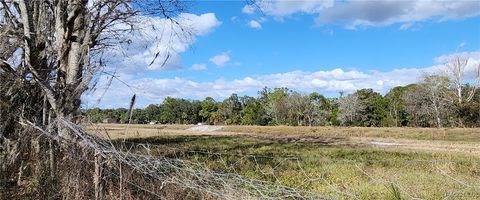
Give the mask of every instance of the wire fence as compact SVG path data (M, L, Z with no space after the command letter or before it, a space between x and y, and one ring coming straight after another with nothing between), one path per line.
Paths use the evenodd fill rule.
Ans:
M86 132L80 127L68 121L60 120L56 121L72 131L74 137L64 138L35 126L31 122L25 124L34 127L45 135L63 144L71 145L78 144L87 151L93 152L104 159L102 164L110 167L103 176L109 177L149 194L154 198L165 199L165 189L169 184L188 189L209 198L218 199L364 199L366 195L377 195L381 197L397 196L409 199L421 199L431 197L445 199L473 199L480 198L480 159L410 159L406 160L392 159L341 159L312 156L248 154L225 152L177 147L173 147L167 144L153 144L145 142L126 141L120 142L109 139L102 139ZM131 170L135 174L143 176L142 181L122 173L122 168ZM455 166L468 165L470 176L456 171ZM412 175L402 174L408 168L415 169L421 169L426 174L416 174L419 170L412 170ZM149 180L155 186L145 184L145 179ZM344 176L339 176L335 173L350 173ZM112 185L121 190L124 185ZM431 179L430 188L424 186ZM83 158L85 163L93 160ZM411 179L406 182L406 177ZM393 170L388 168L394 166Z
M407 160L391 159L362 159L360 160L324 158L316 156L270 156L254 154L223 153L212 151L190 150L187 148L171 147L167 145L148 144L135 142L126 142L130 145L135 146L135 149L142 151L148 149L149 153L156 150L160 152L157 154L165 154L166 151L168 155L182 159L195 158L197 162L202 162L207 163L216 162L222 164L221 171L240 174L244 171L252 172L262 178L269 180L271 184L282 184L282 178L278 177L279 171L286 167L299 172L294 175L304 181L296 188L308 188L309 185L319 183L327 189L332 198L345 198L362 199L361 194L357 194L367 187L353 191L348 188L341 187L341 184L335 184L324 175L314 175L318 173L305 169L304 162L313 162L319 165L345 165L350 166L353 174L360 174L367 178L365 181L366 185L380 185L384 186L388 192L392 192L389 187L397 188L402 195L409 199L422 199L422 191L410 191L419 185L402 185L397 177L379 176L368 171L369 165L375 164L377 165L388 164L384 168L394 165L398 168L420 168L424 171L430 173L429 176L443 180L442 184L450 186L450 190L443 191L443 195L436 194L446 199L462 196L474 199L480 197L480 193L476 193L471 191L480 191L480 179L470 179L470 181L463 180L460 176L456 177L455 171L446 171L442 169L442 166L453 164L458 165L469 164L473 170L479 170L480 159L411 159ZM262 164L258 161L267 159L272 160L268 165ZM252 164L246 166L245 161ZM197 159L198 156L203 157L203 159ZM236 158L232 163L232 157ZM441 193L441 190L434 191ZM476 177L479 178L477 173Z

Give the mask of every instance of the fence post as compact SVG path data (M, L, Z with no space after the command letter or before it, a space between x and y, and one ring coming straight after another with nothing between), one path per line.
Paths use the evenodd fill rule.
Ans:
M101 155L97 152L95 153L94 168L94 179L95 195L95 199L98 200L102 200L104 195L103 174L103 160Z

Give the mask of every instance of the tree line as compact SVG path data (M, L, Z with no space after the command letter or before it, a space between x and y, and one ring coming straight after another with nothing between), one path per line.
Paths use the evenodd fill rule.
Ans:
M464 79L455 80L443 75L427 75L418 83L392 88L387 94L383 95L371 89L361 89L351 94L345 95L341 94L339 98L329 98L316 92L305 94L286 88L264 88L258 92L258 97L231 95L222 101L217 101L212 98L208 97L201 101L167 97L161 104L152 104L143 109L133 109L132 123L144 123L155 122L165 124L193 124L200 123L209 124L242 125L281 125L304 126L353 126L376 127L476 127L480 126L480 93L472 81L457 84ZM128 109L123 108L113 109L106 109L92 108L83 111L91 122L97 123L107 118L117 119L121 123L128 122Z

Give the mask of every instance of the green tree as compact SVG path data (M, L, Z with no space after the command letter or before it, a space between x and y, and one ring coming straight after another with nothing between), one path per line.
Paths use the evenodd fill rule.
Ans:
M144 109L146 117L146 120L150 122L153 121L160 121L160 112L161 114L160 106L153 104L151 104Z
M268 105L267 103L266 108L267 113L271 116L273 120L272 121L273 124L289 124L289 115L288 102L288 98L290 94L290 90L287 88L275 88L273 91L268 93Z
M166 97L160 107L160 121L163 123L175 123L178 117L178 110L179 106L176 99L170 97Z
M358 97L363 109L360 112L360 120L359 125L363 126L372 127L376 127L383 126L382 121L387 117L388 113L388 103L389 103L387 99L383 98L383 96L377 92L374 92L373 89L362 89L355 92Z
M102 122L102 121L105 117L102 110L99 108L92 108L94 109L89 109L85 112L90 122L94 123L98 123Z
M221 117L225 124L240 124L241 118L240 111L241 113L241 106L242 106L237 94L232 94L229 98L225 99L220 106L219 111L218 111Z
M412 85L394 87L394 88L389 91L385 96L389 103L388 110L388 115L386 119L387 122L385 124L388 126L396 126L394 127L403 126L407 126L408 124L408 115L405 106L405 102L404 98L405 94L408 89L409 88L414 86L414 84L410 84Z
M266 115L265 110L260 100L252 97L245 96L241 98L241 100L243 109L242 110L242 115L241 124L244 125L267 125L268 123L268 118L265 118Z
M216 101L212 98L210 97L206 97L201 103L201 108L199 112L199 114L201 117L201 121L209 124L213 124L214 122L213 114L218 110L218 105Z

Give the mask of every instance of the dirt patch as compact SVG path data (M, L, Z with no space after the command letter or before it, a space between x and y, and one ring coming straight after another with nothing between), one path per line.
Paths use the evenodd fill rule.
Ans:
M202 125L199 125L186 129L187 131L191 131L208 132L212 132L217 131L223 128L223 126L218 126Z
M289 133L277 132L274 130L270 130L261 133L257 132L250 132L248 127L242 130L234 131L225 131L223 126L198 125L196 126L181 126L183 129L179 129L180 126L164 126L160 127L148 126L143 127L139 126L131 127L128 131L127 138L141 138L182 135L202 135L219 136L248 137L278 141L282 143L299 143L324 145L333 146L342 146L355 148L368 147L394 151L400 151L404 150L413 151L443 152L460 153L470 155L480 156L480 143L475 140L470 142L466 141L424 140L399 138L383 136L379 138L377 134L366 134L361 136L354 134L327 134L325 130L321 132L308 134L303 132L295 133ZM113 127L106 127L95 134L107 138L103 132L108 132L110 138L114 139L123 138L126 130L115 126ZM377 129L367 129L373 132ZM383 129L378 129L378 131L386 131ZM286 128L293 129L291 126Z
M390 142L369 142L373 145L382 146L399 146L403 144L394 143Z

